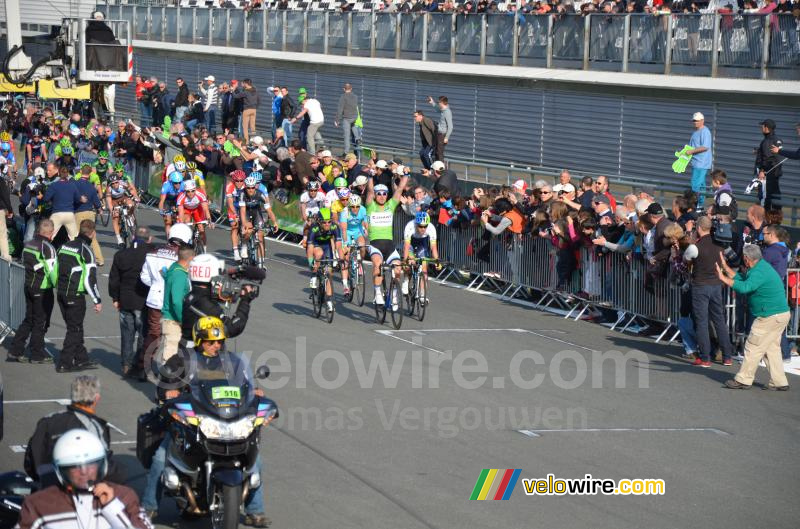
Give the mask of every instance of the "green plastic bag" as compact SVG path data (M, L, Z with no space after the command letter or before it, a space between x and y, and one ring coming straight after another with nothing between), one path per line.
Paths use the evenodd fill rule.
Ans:
M692 154L686 154L688 150L693 149L689 145L685 145L683 149L674 153L677 158L677 160L672 164L672 168L675 173L684 173L692 157Z

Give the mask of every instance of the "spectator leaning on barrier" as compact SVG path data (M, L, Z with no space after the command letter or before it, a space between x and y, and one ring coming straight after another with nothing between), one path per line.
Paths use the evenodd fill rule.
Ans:
M743 250L744 272L735 273L720 256L716 269L720 281L729 286L738 294L749 295L749 310L755 319L745 344L744 360L740 369L736 376L725 383L726 387L733 389L749 389L753 382L759 364L764 358L771 380L763 389L786 391L789 387L781 357L780 342L790 318L790 314L783 282L778 274L762 257L761 251L757 245L747 245Z

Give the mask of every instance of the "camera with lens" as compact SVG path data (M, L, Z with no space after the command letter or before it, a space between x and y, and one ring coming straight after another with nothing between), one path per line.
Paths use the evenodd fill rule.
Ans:
M723 248L723 255L728 265L735 268L739 266L741 260L737 253L733 250L732 245L734 237L731 223L723 223L715 217L712 221L711 235L713 242Z
M215 298L225 303L235 303L241 296L244 287L250 287L250 291L246 296L252 301L260 295L260 285L266 277L266 272L262 269L257 267L246 265L241 265L232 269L225 274L216 276L211 279L210 284L211 290Z

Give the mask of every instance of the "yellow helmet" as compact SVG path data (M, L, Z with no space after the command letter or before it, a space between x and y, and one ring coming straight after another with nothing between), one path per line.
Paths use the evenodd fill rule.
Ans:
M199 347L203 341L220 341L226 339L224 324L220 318L212 316L205 316L198 319L193 328L192 335L195 346Z
M0 141L4 142L8 142L11 141L11 136L9 132L5 131L4 130L1 134L0 132Z
M173 159L173 163L177 163L181 162L185 163L186 161L185 157L181 154L176 154Z

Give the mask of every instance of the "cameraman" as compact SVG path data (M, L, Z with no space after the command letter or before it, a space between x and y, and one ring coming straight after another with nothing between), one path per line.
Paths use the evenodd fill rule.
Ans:
M184 300L183 306L182 329L183 340L192 341L192 330L196 321L200 318L206 316L214 316L220 318L225 325L226 337L235 337L241 334L244 330L248 320L251 302L257 296L258 292L252 285L244 285L239 292L240 300L235 312L231 317L225 314L223 304L234 301L235 293L223 293L224 288L220 288L224 280L223 275L226 271L224 262L209 254L202 254L195 257L191 262L189 268L189 275L191 283L191 290ZM264 271L256 267L244 267L242 274L245 278L259 281L264 279Z
M723 354L723 365L732 365L732 347L724 314L725 304L723 297L723 283L717 276L716 265L723 255L723 247L712 236L712 219L706 215L697 220L696 229L698 240L684 254L684 259L692 264L691 304L697 339L700 351L693 364L704 368L711 367L711 346L709 324L714 326L719 344Z
M755 168L758 180L765 182L764 201L765 210L780 209L781 194L779 180L782 175L781 157L772 152L772 147L782 147L782 140L776 136L775 131L776 125L773 119L767 119L759 123L764 137L759 146L755 151Z

